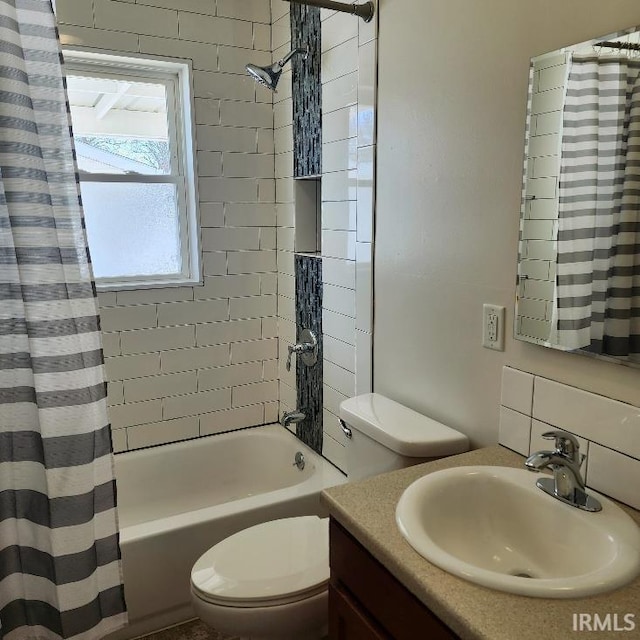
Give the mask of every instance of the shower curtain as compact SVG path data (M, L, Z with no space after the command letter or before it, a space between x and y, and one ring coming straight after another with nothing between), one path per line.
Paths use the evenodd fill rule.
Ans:
M569 349L583 349L600 354L640 362L640 60L608 56L573 56L568 80L564 113L559 200L556 301L557 337L559 345Z
M126 624L115 501L113 462L96 299L81 210L57 30L50 0L0 0L0 637L6 640L75 638L96 639Z

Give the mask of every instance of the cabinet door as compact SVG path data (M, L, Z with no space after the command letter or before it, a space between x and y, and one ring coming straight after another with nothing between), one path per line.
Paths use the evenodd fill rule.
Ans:
M380 630L374 621L366 615L346 592L329 584L329 640L389 640L390 637Z
M330 550L331 584L339 593L355 606L359 613L364 612L367 620L376 630L377 635L332 635L330 640L338 640L356 638L366 640L382 638L392 638L396 640L459 640L458 636L447 627L421 602L361 545L358 541L332 518L330 525ZM330 597L330 611L332 601Z

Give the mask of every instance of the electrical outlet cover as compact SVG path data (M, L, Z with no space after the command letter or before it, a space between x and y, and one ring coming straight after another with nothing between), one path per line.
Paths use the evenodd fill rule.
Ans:
M488 304L483 304L483 347L499 351L504 351L505 310L505 306L500 306Z

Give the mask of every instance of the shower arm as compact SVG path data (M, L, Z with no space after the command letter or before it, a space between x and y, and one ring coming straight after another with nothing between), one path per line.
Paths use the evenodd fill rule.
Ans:
M331 0L284 0L291 3L300 4L343 12L358 16L368 23L373 19L375 9L373 1L369 1L362 4L349 4L338 2Z
M300 53L305 54L304 57L305 60L309 52L309 48L307 44L304 48L299 47L292 50L274 65L274 71L280 71L293 56Z

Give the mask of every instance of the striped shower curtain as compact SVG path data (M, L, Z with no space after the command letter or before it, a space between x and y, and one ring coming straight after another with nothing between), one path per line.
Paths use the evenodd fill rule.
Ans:
M580 349L634 361L640 360L640 60L608 56L574 56L569 74L563 120L561 171L560 175L556 297L557 339L560 346L569 349Z
M93 640L126 624L126 617L121 576L110 429L107 418L103 364L97 307L80 203L58 39L50 0L0 0L0 638L7 640L77 638Z

